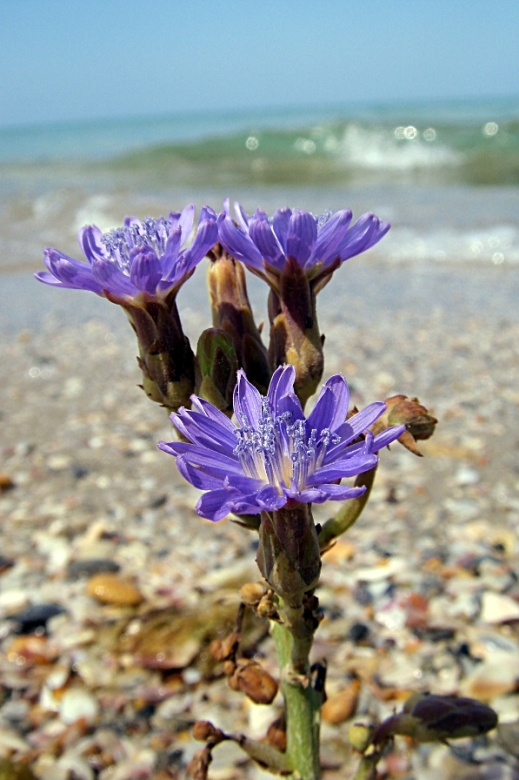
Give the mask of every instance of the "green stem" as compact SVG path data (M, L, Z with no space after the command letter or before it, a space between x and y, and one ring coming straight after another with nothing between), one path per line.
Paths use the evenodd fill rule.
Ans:
M282 624L272 623L272 632L276 647L281 673L281 686L284 699L287 728L287 746L286 753L289 763L293 767L293 780L318 780L321 776L320 769L319 742L321 695L314 690L311 683L309 671L308 654L311 644L307 636L294 632L288 621ZM303 675L301 667L303 656L307 656ZM293 667L296 661L297 669Z
M355 487L359 487L363 486L367 488L362 495L355 499L350 500L344 503L338 513L324 524L319 534L319 543L321 551L327 549L332 542L346 531L358 520L368 501L375 478L377 467L358 475L355 480Z
M363 755L360 761L355 775L353 780L375 780L377 773L377 765L381 758L381 752L376 751L368 755Z

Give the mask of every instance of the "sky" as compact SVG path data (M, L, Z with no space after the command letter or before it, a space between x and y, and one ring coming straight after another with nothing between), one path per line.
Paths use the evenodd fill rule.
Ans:
M0 126L64 121L270 107L310 106L353 101L381 102L519 95L519 2L515 0L259 0L253 3L242 0L14 0L0 0Z

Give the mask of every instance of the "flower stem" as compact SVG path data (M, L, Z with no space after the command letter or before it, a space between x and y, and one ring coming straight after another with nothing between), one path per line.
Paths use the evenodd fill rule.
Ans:
M293 771L293 777L299 780L317 780L321 777L319 751L320 709L323 697L312 686L309 672L308 653L311 646L311 638L294 631L292 626L287 620L285 623L272 623L272 632L276 646L281 673L281 686L285 704L287 731L287 745L286 754ZM302 658L307 657L304 672L301 668ZM298 667L294 668L294 659ZM301 625L298 620L298 629Z

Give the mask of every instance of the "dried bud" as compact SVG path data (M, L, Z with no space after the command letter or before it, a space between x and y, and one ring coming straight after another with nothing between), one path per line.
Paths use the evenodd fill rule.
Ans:
M406 425L406 431L397 439L401 444L415 454L421 456L419 449L416 445L416 441L428 439L433 435L437 421L424 406L420 404L417 398L409 398L403 395L395 395L385 400L386 406L386 411L376 422L372 427L373 434L377 434L391 426Z
M225 676L229 677L233 675L236 669L236 665L235 661L231 660L226 660L223 665L223 672Z
M348 737L350 743L354 750L358 751L360 753L364 753L371 743L374 729L370 726L356 722L349 730Z
M310 509L308 504L296 504L290 508L285 507L270 514L263 511L259 535L259 545L257 561L260 572L276 593L290 602L300 603L304 594L316 586L321 568L321 560L318 537Z
M278 690L278 685L274 678L255 661L249 661L241 660L232 679L238 689L254 702L258 704L270 704L274 699ZM233 684L232 688L235 689Z
M232 657L235 653L240 640L240 636L238 632L234 631L223 639L214 639L210 646L210 651L213 658L217 661L224 661Z
M282 715L274 721L269 727L266 734L266 741L268 744L282 752L286 751L287 738L286 731L286 720L284 715Z
M273 593L267 593L260 601L257 606L256 610L257 616L268 619L275 619L278 615L277 607L273 597Z
M374 743L381 743L396 734L409 736L420 742L440 741L478 736L486 733L497 726L497 715L491 708L473 699L465 697L445 696L416 693L406 701L403 711L385 721L377 728L373 739Z
M245 583L240 590L240 597L242 602L249 607L254 607L258 605L267 591L265 584L260 582L256 582L254 583Z
M211 722L202 720L195 723L193 727L193 736L195 740L205 742L211 741L214 744L221 741L225 737L222 731L214 726Z

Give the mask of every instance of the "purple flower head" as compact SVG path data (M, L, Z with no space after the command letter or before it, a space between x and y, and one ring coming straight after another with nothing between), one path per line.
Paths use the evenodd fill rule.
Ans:
M368 213L361 216L351 228L352 212L348 210L328 213L318 218L303 210L278 209L271 220L259 208L252 218L246 214L239 203L235 203L236 223L232 218L228 200L225 200L223 212L218 216L219 241L231 255L245 263L250 270L264 278L274 287L289 257L297 262L317 291L324 286L338 266L348 259L372 247L386 234L390 227L389 223L380 221L375 215Z
M137 297L141 294L164 297L172 291L177 291L183 283L193 272L196 266L218 240L216 213L207 206L202 208L195 235L191 244L186 245L192 231L195 207L189 204L181 213L170 213L169 217L154 219L148 217L141 221L133 217L126 217L122 227L103 234L96 226L86 226L79 232L79 243L88 262L78 261L53 248L47 248L44 253L44 260L48 270L34 274L39 281L59 287L88 290L118 300Z
M374 467L378 461L376 453L403 433L405 426L390 428L375 437L368 431L363 439L358 439L386 409L385 402L373 403L347 420L349 393L345 379L339 374L332 376L323 387L312 412L306 418L293 388L296 370L290 365L278 367L273 375L266 396L262 396L247 379L243 371L239 370L234 395L235 423L205 400L192 395L193 410L182 408L170 418L187 442L158 443L159 448L176 457L179 470L186 480L199 489L206 491L197 503L196 510L203 517L216 521L230 513L249 514L278 510L289 502L314 503L355 498L365 489L340 485L341 478L354 476Z

